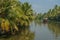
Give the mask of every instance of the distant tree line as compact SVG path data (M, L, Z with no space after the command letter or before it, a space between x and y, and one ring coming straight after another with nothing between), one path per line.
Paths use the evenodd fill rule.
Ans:
M40 18L44 19L42 18L49 18L47 19L53 21L51 20L55 21L60 21L60 6L56 5L55 6L53 9L49 9L48 12L42 14L44 15L40 16L40 14L36 15L40 17L36 17L40 19Z

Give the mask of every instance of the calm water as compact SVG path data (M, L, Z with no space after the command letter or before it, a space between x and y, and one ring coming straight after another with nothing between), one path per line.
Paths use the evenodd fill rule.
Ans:
M24 30L18 35L13 36L6 38L0 38L0 40L60 40L60 23L56 23L52 22L48 23L41 23L35 22L33 21L30 25L30 27L25 29L26 30Z
M41 23L33 22L30 26L30 30L34 32L35 34L34 40L60 40L60 24L58 23L50 22L52 23Z

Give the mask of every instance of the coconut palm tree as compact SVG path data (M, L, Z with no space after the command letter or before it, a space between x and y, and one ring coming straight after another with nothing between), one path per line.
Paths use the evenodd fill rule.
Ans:
M24 13L28 18L29 16L29 19L33 17L30 16L33 16L33 11L31 5L27 2L26 2L22 4L22 9Z

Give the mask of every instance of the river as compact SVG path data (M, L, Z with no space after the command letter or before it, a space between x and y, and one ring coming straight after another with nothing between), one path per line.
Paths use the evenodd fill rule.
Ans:
M0 38L0 40L60 40L60 23L53 22L45 23L41 23L33 21L30 25L30 27L22 31L20 34L6 38Z

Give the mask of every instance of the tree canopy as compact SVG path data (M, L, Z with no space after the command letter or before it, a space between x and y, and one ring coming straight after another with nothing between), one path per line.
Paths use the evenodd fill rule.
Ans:
M31 6L28 2L22 3L18 0L0 0L0 18L1 22L0 20L1 28L3 31L6 31L6 29L10 30L16 29L14 30L19 30L19 28L24 26L24 27L29 25L29 23L33 18L32 19L33 15L33 10ZM4 26L3 27L3 25L4 25ZM9 29L9 28L10 28L11 29Z

